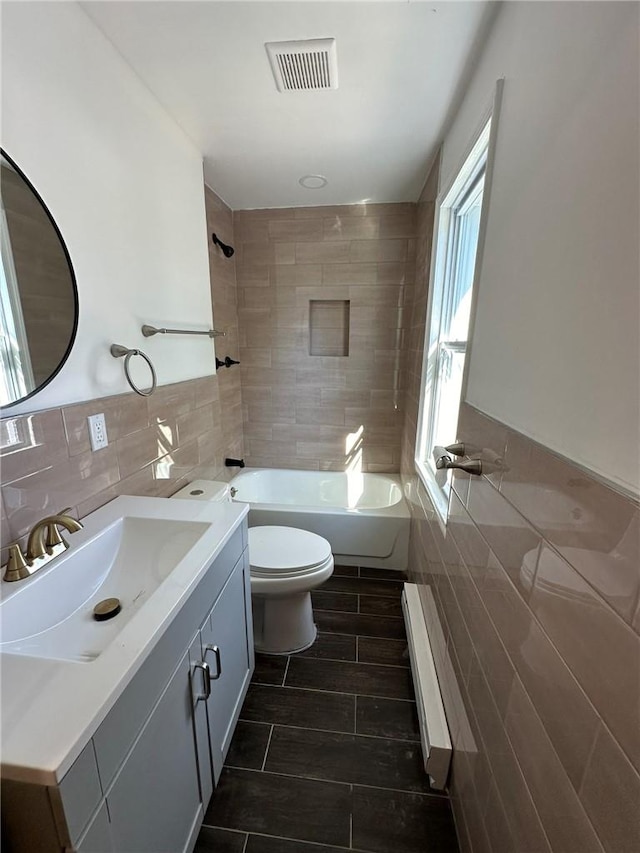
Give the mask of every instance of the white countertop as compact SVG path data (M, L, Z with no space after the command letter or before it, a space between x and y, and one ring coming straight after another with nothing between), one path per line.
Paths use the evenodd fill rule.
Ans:
M1 770L3 778L52 786L60 781L97 729L217 556L248 512L248 505L122 496L83 519L84 529L70 537L70 551L124 514L145 518L188 520L208 523L209 527L122 630L114 641L92 662L78 662L0 653L0 718ZM33 579L15 582L26 585Z

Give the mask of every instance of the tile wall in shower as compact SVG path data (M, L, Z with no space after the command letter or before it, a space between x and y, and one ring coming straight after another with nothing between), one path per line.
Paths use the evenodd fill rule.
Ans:
M404 312L405 294L412 281L414 269L414 204L365 204L348 206L235 211L234 230L237 252L238 303L246 459L251 466L344 470L347 466L367 471L399 471L403 402L400 363L406 318ZM349 301L349 356L315 356L310 354L309 325L310 302L316 300Z

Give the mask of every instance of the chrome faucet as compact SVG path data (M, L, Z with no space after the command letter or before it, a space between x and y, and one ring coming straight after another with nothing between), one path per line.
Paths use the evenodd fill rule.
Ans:
M55 515L49 516L36 523L29 535L25 554L23 554L19 544L15 543L9 547L9 557L3 579L8 582L24 579L32 575L57 556L64 552L69 546L59 532L58 527L64 527L70 534L83 528L83 524L68 514L71 508L67 508Z

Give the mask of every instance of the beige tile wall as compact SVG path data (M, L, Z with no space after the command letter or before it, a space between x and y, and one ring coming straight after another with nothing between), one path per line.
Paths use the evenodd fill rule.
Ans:
M224 468L225 456L241 457L243 453L240 378L238 367L220 370L217 375L159 387L153 395L145 399L132 393L102 398L75 405L18 416L7 416L0 421L0 474L2 478L2 527L3 563L8 543L23 539L33 524L45 515L70 505L80 518L120 494L167 496L198 476L227 479L232 472ZM234 258L226 259L218 249L210 245L210 269L215 325L228 332L226 338L217 339L217 355L238 358L238 340ZM232 212L207 188L206 197L208 232L214 231L226 242L232 242ZM110 446L96 452L90 451L87 416L104 411Z
M438 666L454 747L451 792L462 851L518 853L532 851L632 853L640 849L640 507L522 435L465 404L462 408L457 438L504 457L504 468L481 478L455 477L446 536L442 532L428 497L414 475L413 464L433 214L433 180L418 207L417 262L412 318L406 352L407 396L403 446L403 475L412 496L410 563L415 580L432 588L446 639L447 658L440 654Z
M414 273L414 204L385 204L241 211L234 213L238 284L242 386L247 463L253 466L343 470L352 463L366 471L399 471L403 405L400 364L404 323L404 299ZM309 351L309 300L348 300L350 304L349 356L310 356Z
M206 187L205 194L209 249L209 258L214 327L226 332L226 337L216 339L216 356L222 360L227 356L239 361L238 299L236 281L236 255L227 259L218 247L211 242L211 234L215 233L225 244L234 245L233 218L231 210L213 191ZM222 434L221 445L225 449L220 461L227 457L242 458L244 454L241 379L240 366L218 369L217 376L220 404L220 417Z

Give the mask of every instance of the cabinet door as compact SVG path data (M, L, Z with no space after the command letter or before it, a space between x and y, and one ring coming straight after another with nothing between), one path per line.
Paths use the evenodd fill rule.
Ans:
M194 728L191 668L187 651L169 682L107 794L114 850L141 853L176 853L190 848L200 825L204 811L199 784Z
M76 849L77 853L111 853L114 849L112 843L110 827L106 806L104 803L93 819Z
M215 783L217 783L251 676L252 655L248 645L247 628L247 605L248 585L245 573L245 561L240 559L201 630L203 658L211 668L211 694L207 702L210 741Z
M192 707L193 711L195 741L199 772L200 787L202 803L206 807L213 792L213 780L208 728L207 709L207 697L210 685L202 666L202 652L200 634L199 631L194 638L189 650Z

